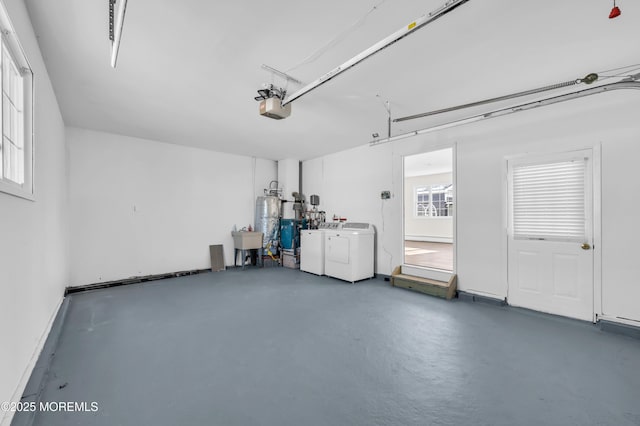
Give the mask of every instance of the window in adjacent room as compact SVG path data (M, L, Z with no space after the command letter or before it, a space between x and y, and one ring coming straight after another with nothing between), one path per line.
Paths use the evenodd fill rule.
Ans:
M33 151L32 128L32 91L33 77L29 65L17 39L16 34L11 25L6 11L0 2L0 28L2 40L0 44L0 82L2 99L0 103L1 117L0 160L0 191L33 200Z
M417 217L430 217L453 216L453 184L433 184L416 187L415 192L415 213Z

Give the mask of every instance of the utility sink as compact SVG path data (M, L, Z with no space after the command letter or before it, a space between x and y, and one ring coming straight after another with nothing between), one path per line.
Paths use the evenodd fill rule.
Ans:
M233 240L235 249L244 250L253 249L257 249L262 248L263 244L263 232L237 231L232 231Z

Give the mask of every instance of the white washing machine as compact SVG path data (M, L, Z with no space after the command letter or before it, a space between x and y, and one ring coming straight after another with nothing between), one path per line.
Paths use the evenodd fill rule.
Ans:
M342 228L342 223L337 222L319 223L318 229L312 230L300 230L300 270L312 273L318 275L325 275L325 230L338 230Z
M371 224L363 223L347 223L342 224L342 229L325 230L325 275L352 282L374 277L374 244L375 230Z

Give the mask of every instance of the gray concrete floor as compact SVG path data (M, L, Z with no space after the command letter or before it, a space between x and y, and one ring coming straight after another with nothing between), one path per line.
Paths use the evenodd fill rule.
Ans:
M380 279L352 284L282 268L252 269L198 275L73 295L42 400L48 401L98 402L99 410L92 413L37 413L34 425L397 425L640 425L640 340L602 332L594 325L511 308L443 300L395 288Z

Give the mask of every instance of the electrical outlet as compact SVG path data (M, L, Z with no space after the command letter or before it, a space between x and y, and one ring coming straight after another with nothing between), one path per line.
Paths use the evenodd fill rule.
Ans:
M382 191L381 194L381 199L390 199L391 197L391 192L389 191Z

